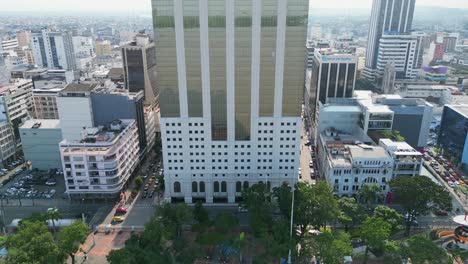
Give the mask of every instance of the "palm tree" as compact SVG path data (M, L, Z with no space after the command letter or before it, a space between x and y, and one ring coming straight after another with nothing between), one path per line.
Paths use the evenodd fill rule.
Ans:
M55 236L56 230L55 221L61 219L62 217L61 213L58 211L59 210L55 208L51 210L48 210L46 215L47 219L51 220L52 222L54 233Z

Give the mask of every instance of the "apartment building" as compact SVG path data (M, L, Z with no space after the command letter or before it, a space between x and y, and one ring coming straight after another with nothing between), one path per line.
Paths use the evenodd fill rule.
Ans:
M420 175L421 169L423 165L423 155L418 151L405 142L395 142L390 139L380 139L379 146L383 147L392 158L394 159L393 177L404 176L415 176Z

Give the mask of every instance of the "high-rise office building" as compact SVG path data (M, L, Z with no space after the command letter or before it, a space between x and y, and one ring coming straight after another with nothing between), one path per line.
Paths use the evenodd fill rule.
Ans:
M144 34L137 34L134 41L129 44L122 47L122 58L124 73L124 77L125 87L131 92L135 92L144 91L145 102L151 104L158 104L159 102L158 92L156 84L156 55L154 43L150 41L149 36Z
M415 56L417 41L417 37L410 34L415 6L415 0L374 0L372 8L369 29L365 68L362 74L367 78L373 80L381 78L385 67L388 61L394 61L397 72L397 77L406 78L411 78L415 77L414 70Z
M46 68L57 69L76 70L76 65L72 37L71 33L67 32L60 32L45 30L38 32L34 32L31 34L32 38L31 44L35 62L38 66Z
M188 202L198 199L208 202L234 202L241 194L242 189L262 181L270 187L279 186L284 182L295 183L298 178L299 150L301 126L301 106L304 84L308 6L308 0L173 0L153 0L153 16L155 28L155 42L158 62L157 66L160 97L161 126L167 201L182 199Z

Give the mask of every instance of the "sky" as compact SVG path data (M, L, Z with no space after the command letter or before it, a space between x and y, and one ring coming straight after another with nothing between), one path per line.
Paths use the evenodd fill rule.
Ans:
M116 12L140 12L144 11L148 12L151 8L151 0L0 0L0 12L15 11L22 11L26 12L39 11L49 11L53 12L68 11L87 12L92 11L97 12L101 11ZM311 0L311 6L318 8L362 8L371 9L372 0ZM454 8L468 8L468 0L416 0L417 6L438 6Z

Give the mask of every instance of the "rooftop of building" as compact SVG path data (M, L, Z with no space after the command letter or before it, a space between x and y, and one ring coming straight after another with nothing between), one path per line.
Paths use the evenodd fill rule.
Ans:
M467 118L468 118L468 104L452 104L450 105L446 105L446 107L449 107L453 109L463 115Z
M25 121L24 122L20 128L23 129L60 129L60 120L58 119L30 119Z
M327 48L323 48L321 49L316 49L316 52L323 56L343 55L351 55L355 56L355 50L353 49L339 49Z
M407 143L406 142L402 142L392 141L391 139L385 138L384 139L380 139L379 144L383 147L388 151L396 155L407 155L418 156L422 156L422 154Z
M105 143L110 143L112 144L118 140L122 132L128 127L136 121L132 119L120 119L112 121L108 126L91 127L83 129L80 140L64 140L60 142L60 146L65 147L91 147L94 145L99 145ZM104 151L108 149L100 149ZM75 150L71 149L72 153ZM82 151L79 149L75 151Z
M326 147L327 155L334 166L340 166L351 167L353 159L384 159L390 157L383 147L366 145L359 141L357 141L355 136L350 134L346 133L330 128L321 133L320 136L322 142Z
M49 83L44 85L40 88L37 88L33 89L33 93L56 93L62 91L65 87L63 83Z
M14 93L17 89L18 87L23 86L29 83L32 85L32 80L30 79L11 79L7 86L1 86L0 84L0 93L5 93L9 92L10 93Z
M67 85L62 91L65 92L90 92L96 88L98 84L98 83L93 82L91 83L72 83Z
M123 68L111 68L108 73L109 78L118 78L122 77L124 73Z

